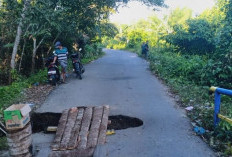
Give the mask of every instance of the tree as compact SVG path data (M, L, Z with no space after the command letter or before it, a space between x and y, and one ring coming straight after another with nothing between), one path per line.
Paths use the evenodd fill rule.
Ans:
M192 19L192 10L191 10L187 8L177 8L171 12L170 15L166 16L164 20L166 20L168 28L169 29L168 32L172 32L173 29L175 25L182 25L185 29L186 27L186 21L190 19L191 17Z
M219 4L221 4L221 10L223 10L225 14L225 17L223 21L222 22L222 27L219 28L217 35L216 41L218 45L218 49L221 54L226 54L231 53L232 45L232 36L231 38L232 30L232 1L221 0Z
M21 18L19 19L19 23L17 29L17 33L16 33L14 45L12 53L11 62L11 69L14 70L15 68L15 59L17 52L21 36L22 33L23 21L25 19L25 15L28 10L28 7L31 1L32 0L25 0L24 2L24 6L21 14ZM11 79L10 80L11 82Z
M182 27L184 26L180 25L175 25L174 28L174 32L166 36L165 38L167 42L175 46L176 46L177 51L182 52L188 54L199 54L199 55L211 53L215 52L215 48L216 48L214 41L215 34L211 26L206 20L202 19L192 19L187 21L187 30Z

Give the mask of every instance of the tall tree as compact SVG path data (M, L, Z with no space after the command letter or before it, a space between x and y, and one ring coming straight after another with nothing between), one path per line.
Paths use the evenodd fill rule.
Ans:
M12 53L11 62L11 69L14 70L15 68L15 59L17 52L21 37L23 24L23 20L25 19L25 15L28 9L29 3L30 5L31 0L24 0L24 6L21 14L21 18L19 19L19 23L17 28L17 32L15 38L14 45Z

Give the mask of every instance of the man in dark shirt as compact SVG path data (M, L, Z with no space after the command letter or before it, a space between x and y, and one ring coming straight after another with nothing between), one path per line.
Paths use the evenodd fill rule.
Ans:
M148 42L147 40L144 46L144 51L145 57L147 60L148 54L149 49Z

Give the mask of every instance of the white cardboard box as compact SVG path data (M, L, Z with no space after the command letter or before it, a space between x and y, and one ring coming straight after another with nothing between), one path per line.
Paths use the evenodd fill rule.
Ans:
M27 104L15 104L13 105L12 105L4 111L4 117L6 125L6 128L9 130L14 130L23 128L30 120L30 118L29 114L31 110L30 106Z

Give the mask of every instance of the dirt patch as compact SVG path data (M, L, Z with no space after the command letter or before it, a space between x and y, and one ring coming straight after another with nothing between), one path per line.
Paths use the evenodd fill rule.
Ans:
M109 116L109 120L111 121L111 124L108 125L108 129L121 130L125 129L130 128L138 127L143 125L143 121L137 118L120 115L116 115L118 116Z
M33 85L32 87L25 90L24 95L23 103L27 103L34 104L34 108L32 109L36 109L39 108L41 104L45 101L47 97L55 87L48 84L44 84L42 85L37 85L39 86Z

